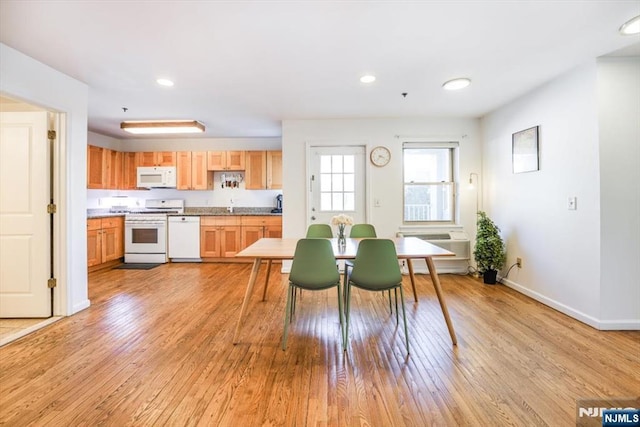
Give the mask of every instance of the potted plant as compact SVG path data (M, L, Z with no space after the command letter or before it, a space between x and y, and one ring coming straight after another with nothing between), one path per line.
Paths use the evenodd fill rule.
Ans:
M506 258L505 244L499 234L500 230L488 216L482 211L478 212L476 241L474 251L474 256L479 273L483 274L484 283L491 284L496 284L497 273L504 265Z

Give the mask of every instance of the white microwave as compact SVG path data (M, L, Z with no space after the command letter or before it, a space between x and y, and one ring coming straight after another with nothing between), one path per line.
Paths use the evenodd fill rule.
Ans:
M142 188L176 188L176 166L166 166L162 167L137 167L137 187Z

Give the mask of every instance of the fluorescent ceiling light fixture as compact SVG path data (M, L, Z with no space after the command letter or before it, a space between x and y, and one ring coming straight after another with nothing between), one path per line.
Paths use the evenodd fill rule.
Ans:
M471 80L468 78L457 78L448 81L443 84L443 88L447 90L457 90L465 88L471 84Z
M633 18L625 23L619 28L619 32L623 35L634 35L640 33L640 15Z
M120 127L125 131L134 134L167 134L190 133L201 133L205 131L205 128L203 124L194 120L168 120L166 121L126 121L121 123Z
M371 83L375 81L376 79L376 77L372 75L365 75L361 77L360 80L363 83Z
M172 87L174 85L173 81L170 80L165 78L158 78L156 81L159 85L168 87Z

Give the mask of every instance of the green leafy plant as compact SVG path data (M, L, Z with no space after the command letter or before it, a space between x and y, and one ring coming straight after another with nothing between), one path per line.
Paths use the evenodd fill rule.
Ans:
M499 234L500 230L488 216L482 211L478 211L477 230L475 249L473 253L479 272L484 274L487 270L499 270L503 267L506 260L506 254L505 245Z

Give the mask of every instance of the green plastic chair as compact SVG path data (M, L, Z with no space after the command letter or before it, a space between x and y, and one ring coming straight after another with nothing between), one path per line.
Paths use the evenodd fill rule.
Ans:
M355 224L351 226L349 237L352 238L375 238L377 237L374 225L368 224Z
M349 237L352 238L377 238L375 227L371 224L362 223L364 224L355 224L351 226ZM344 269L344 283L346 283L348 275L349 269L353 267L353 261L346 259ZM389 298L390 310L391 308L391 298L389 292ZM346 293L346 285L344 290Z
M294 290L299 289L317 291L337 287L338 297L338 307L343 349L346 350L345 332L344 330L342 293L339 272L336 267L336 261L330 241L325 239L312 238L308 239L301 239L297 243L289 278L289 286L286 303L282 349L286 350L288 327L293 311Z
M372 291L387 291L394 290L396 307L396 319L398 323L397 292L399 288L402 308L407 355L409 352L409 343L405 307L402 286L402 278L394 242L388 239L365 239L360 242L358 248L352 271L345 285L346 289L346 316L345 341L348 341L351 301L351 288L354 286L361 289Z
M333 232L331 228L328 224L310 224L307 230L306 238L333 238Z

